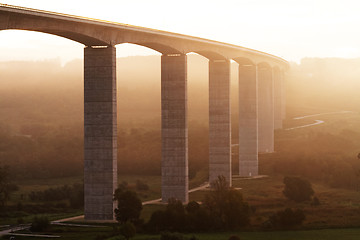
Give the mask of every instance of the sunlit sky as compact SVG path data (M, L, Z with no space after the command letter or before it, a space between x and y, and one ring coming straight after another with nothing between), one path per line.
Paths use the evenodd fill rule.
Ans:
M6 0L2 3L89 17L152 28L206 38L238 45L270 53L284 58L289 61L299 62L303 57L334 57L353 58L360 57L360 0L354 0L192 0L182 0L178 1L166 0L70 0L57 1L53 0ZM83 46L69 40L45 34L21 31L8 31L0 31L0 61L15 60L35 60L59 58L63 62L76 58L81 58L83 54ZM128 44L117 47L117 53L119 57L131 55L143 55L154 54L154 51L144 48Z

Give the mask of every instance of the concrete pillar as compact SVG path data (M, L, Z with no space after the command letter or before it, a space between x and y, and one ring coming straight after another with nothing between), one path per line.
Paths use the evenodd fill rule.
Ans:
M218 178L219 175L223 175L231 187L231 131L230 104L230 60L210 60L209 63L209 181L210 183Z
M281 82L281 99L282 97L281 106L281 111L282 119L283 121L286 117L286 87L285 74L283 70L280 72Z
M273 71L274 91L274 129L282 129L282 100L283 96L282 90L283 92L282 83L282 79L280 70L277 68L276 67Z
M164 54L161 59L161 89L162 123L162 201L167 202L169 198L174 198L180 200L185 203L188 202L188 136L187 113L187 56L183 54Z
M116 55L114 46L107 46L109 47L99 48L86 47L84 51L84 175L85 207L84 212L86 220L112 220L114 215L114 208L113 195L114 191L117 186L117 143L116 98L116 74L115 65Z
M258 89L257 80L257 67L254 65L239 65L239 175L243 177L249 177L258 175L258 106L257 93Z
M258 68L258 149L260 153L269 153L274 151L274 113L273 84L272 69L268 67L262 67L261 64Z

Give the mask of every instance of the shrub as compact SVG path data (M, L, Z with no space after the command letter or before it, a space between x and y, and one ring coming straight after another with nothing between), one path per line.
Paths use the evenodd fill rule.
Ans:
M36 232L41 232L49 228L50 222L47 217L43 216L38 217L36 216L35 216L32 221L32 223L30 229L31 231Z
M159 239L164 240L185 240L183 235L179 233L175 232L176 233L166 232L162 232L161 234L161 238Z
M302 223L305 219L305 215L302 209L293 210L290 208L286 208L285 210L279 211L277 212L273 215L269 217L269 222L271 227L279 228L286 227L284 228L292 227L297 225L301 225Z
M301 202L306 201L311 199L311 197L314 193L314 192L311 185L309 181L302 179L298 177L284 177L283 181L285 185L285 187L283 191L283 193L288 199L293 200L297 202Z
M71 207L76 208L80 208L84 206L84 188L83 184L74 184L71 186L66 185L59 187L53 188L49 188L45 190L41 191L32 191L28 196L31 201L36 201L53 202L60 201L69 200L70 204ZM67 207L65 206L60 204L55 207L62 208Z
M189 232L200 231L238 229L249 224L250 216L250 208L247 203L243 199L242 194L236 190L228 187L224 184L225 178L220 177L218 181L213 184L215 190L210 192L203 201L204 205L199 205L196 201L189 202L185 209L181 201L174 199L169 199L166 210L160 210L153 212L149 221L146 227L150 232L169 231L175 232L176 231L181 232L185 231Z
M120 228L120 234L127 240L135 236L136 232L136 229L133 223L129 222L125 222Z
M198 204L196 201L191 201L187 204L186 209L186 211L189 213L196 213L200 208L199 202Z
M153 213L149 221L146 226L150 232L171 231L180 231L178 232L186 231L190 232L197 231L209 230L210 228L209 219L211 219L205 210L198 203L194 202L190 202L186 207L186 212L184 207L180 201L175 199L169 199L168 204L165 210L158 210Z

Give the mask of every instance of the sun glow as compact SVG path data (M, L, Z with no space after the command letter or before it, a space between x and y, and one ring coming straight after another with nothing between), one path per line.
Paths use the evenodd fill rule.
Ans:
M222 1L206 0L195 1L185 0L175 6L171 1L158 0L150 1L143 0L133 1L125 1L103 0L100 5L97 1L75 1L65 0L58 2L39 0L26 1L22 0L5 0L3 3L99 19L163 30L211 39L247 47L277 55L291 61L299 62L302 57L360 57L360 34L355 31L360 23L360 16L358 12L360 3L354 0L334 1L319 0L315 1L305 0L301 1L275 0L270 2L265 0L245 1L226 0ZM39 46L54 45L68 47L70 43L59 38L52 39L50 44L48 38L41 35L30 37L27 33L19 37L22 33L16 35L7 35L2 32L0 51L7 54L7 60L10 52L5 49L24 49L30 47L29 41L39 42ZM42 58L51 58L55 55L45 47L38 50ZM60 55L60 58L68 60L74 57L69 50L64 50L65 57ZM135 55L147 55L150 53L145 51ZM125 51L123 55L134 55L129 51ZM16 53L10 58L19 58ZM33 54L35 59L39 55Z

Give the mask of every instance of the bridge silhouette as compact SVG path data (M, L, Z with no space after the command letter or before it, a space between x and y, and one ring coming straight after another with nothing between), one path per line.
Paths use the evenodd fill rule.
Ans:
M258 176L258 153L274 152L274 129L282 129L282 121L285 117L284 73L289 66L287 61L273 55L247 48L221 42L164 31L100 20L4 4L0 4L0 30L26 30L46 33L66 38L84 44L84 165L85 219L94 220L113 219L114 210L113 194L117 184L117 129L116 56L115 45L125 43L137 44L161 52L161 108L162 152L161 166L162 170L161 196L164 203L170 198L175 198L184 202L188 202L188 134L187 111L187 53L193 52L201 55L209 60L209 182L215 180L219 175L223 175L231 186L231 129L230 106L230 64L232 60L239 64L239 176Z

